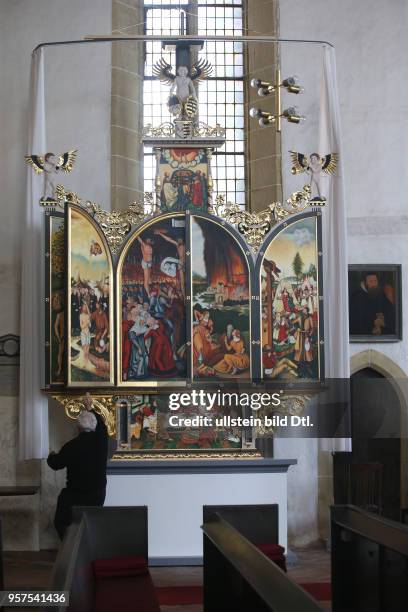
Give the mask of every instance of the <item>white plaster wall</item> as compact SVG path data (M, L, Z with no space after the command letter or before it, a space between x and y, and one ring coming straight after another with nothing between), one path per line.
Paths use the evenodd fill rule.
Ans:
M405 60L408 19L408 3L404 0L390 0L386 2L373 2L369 0L311 0L302 8L296 0L280 0L280 34L282 38L300 38L326 40L335 45L343 142L343 155L348 223L348 263L402 263L403 319L408 322L408 258L407 239L408 233L407 202L408 174L405 167L408 154L408 71ZM319 535L327 536L327 508L331 498L331 459L329 454L319 452L320 470L315 461L311 461L308 475L292 468L288 477L289 497L306 484L302 479L306 475L311 491L315 495L315 482L319 482ZM396 362L402 369L408 372L408 342L404 340L398 343L376 344L351 344L351 355L370 347L381 351ZM306 524L312 520L313 509L309 504L303 516L288 513L289 532L294 534L294 542L301 542ZM301 441L292 454L298 458L300 464L309 457ZM304 56L299 54L299 65L304 66ZM301 68L295 71L302 80ZM302 108L302 102L300 97L297 104Z
M318 483L317 479L318 441L312 438L274 438L274 454L276 458L297 458L297 464L292 466L288 471L287 486L287 517L289 546L304 546L317 540L319 536L318 527Z
M280 34L282 38L304 38L330 41L336 48L340 105L343 128L343 142L348 212L349 216L358 217L367 214L383 215L384 207L393 209L393 215L406 213L406 200L404 196L408 187L408 175L405 170L405 164L408 153L408 143L405 137L408 127L408 102L407 89L408 69L405 61L406 49L405 35L408 25L408 3L404 0L391 0L384 2L341 0L310 0L302 7L297 0L280 0Z
M111 0L69 0L0 0L0 149L3 153L0 168L0 209L1 213L0 234L0 287L1 291L0 334L19 331L20 244L22 240L21 223L25 198L25 175L24 156L27 144L29 78L31 51L38 43L59 40L82 39L85 34L111 32ZM46 51L48 144L57 153L64 151L67 147L80 149L81 166L74 170L71 178L64 177L65 183L91 199L109 201L110 188L109 157L110 103L110 48L99 45L85 58L85 50L61 49Z

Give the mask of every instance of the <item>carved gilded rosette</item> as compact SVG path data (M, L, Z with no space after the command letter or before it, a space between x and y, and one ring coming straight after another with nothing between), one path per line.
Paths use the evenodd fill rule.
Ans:
M114 437L116 434L116 413L115 406L116 404L112 395L101 396L100 395L92 397L92 407L103 419L107 428L109 436ZM81 411L86 409L85 404L85 396L61 395L53 395L52 397L64 407L66 415L73 420L77 419Z
M260 419L262 424L255 427L255 431L254 438L271 437L274 433L274 426L265 426L265 416L271 417L272 415L277 414L284 416L300 416L304 411L306 405L311 398L309 395L289 395L285 397L282 397L280 405L272 408L266 407L259 410L256 417Z

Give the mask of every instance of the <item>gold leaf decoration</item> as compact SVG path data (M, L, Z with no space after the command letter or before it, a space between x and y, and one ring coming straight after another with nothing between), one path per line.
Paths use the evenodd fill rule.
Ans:
M107 428L109 436L114 437L116 434L116 413L112 395L100 396L99 395L92 398L92 404L93 408L103 419ZM86 409L85 402L85 396L63 395L53 395L53 398L61 404L64 408L67 416L72 419L76 419L82 410Z
M217 196L215 206L215 213L229 223L235 226L244 237L247 243L256 254L269 231L277 224L289 216L301 212L313 204L310 199L311 190L309 185L305 185L301 191L294 192L287 200L285 205L278 202L270 203L264 211L256 212L250 212L243 209L240 205L233 203L226 202L222 195Z
M144 451L117 453L113 455L111 460L116 461L167 460L206 460L247 459L259 460L262 456L258 450L254 449L243 449L241 450L220 452L212 451L203 453L191 451L186 451L160 452Z
M78 195L73 192L67 191L61 184L56 187L58 205L62 208L68 203L75 204L85 209L97 222L100 226L105 236L112 253L116 253L124 242L128 233L131 231L132 227L141 224L147 216L151 215L147 213L147 209L153 210L153 194L146 192L144 195L144 202L133 202L125 211L105 211L99 204L88 201L84 202Z

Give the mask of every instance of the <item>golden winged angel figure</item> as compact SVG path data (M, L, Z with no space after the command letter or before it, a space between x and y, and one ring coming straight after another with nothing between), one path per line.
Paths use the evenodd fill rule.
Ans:
M56 175L61 171L67 173L71 172L74 163L76 159L77 150L71 150L58 156L51 152L46 153L44 156L30 155L25 156L26 163L32 167L36 174L44 174L43 194L40 203L45 204L55 203L56 199Z
M322 173L333 175L337 167L338 159L338 153L331 153L321 157L318 153L312 153L309 158L308 156L294 151L290 151L292 163L293 165L291 170L292 174L298 174L306 172L310 175L310 186L312 196L314 189L318 196L312 197L312 200L321 201L325 202L326 198L321 193L321 184L320 184Z
M168 101L168 108L173 115L183 114L191 117L196 116L198 109L198 105L195 84L211 75L213 70L211 65L207 60L201 59L196 62L192 67L189 75L189 69L185 66L179 66L176 74L172 74L172 66L162 58L153 65L153 75L166 84L171 85L170 94Z

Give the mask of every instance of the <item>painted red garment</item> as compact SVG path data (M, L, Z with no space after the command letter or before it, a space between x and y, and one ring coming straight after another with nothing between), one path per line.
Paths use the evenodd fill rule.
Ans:
M124 320L122 323L122 371L125 375L128 373L130 358L131 354L132 344L129 338L129 332L135 322Z
M165 332L165 328L163 323L160 319L157 323L158 327L155 329L150 329L145 335L145 339L151 338L152 342L149 350L148 365L149 373L158 376L168 376L175 375L177 372L170 341Z
M203 203L203 198L202 185L200 180L195 180L192 186L192 201L193 205L197 206L201 206Z
M282 324L279 326L278 339L278 343L281 343L286 342L288 336L288 332L287 331L288 327L287 322L286 324Z
M264 353L263 358L263 365L265 369L273 369L276 365L276 357L271 353Z

